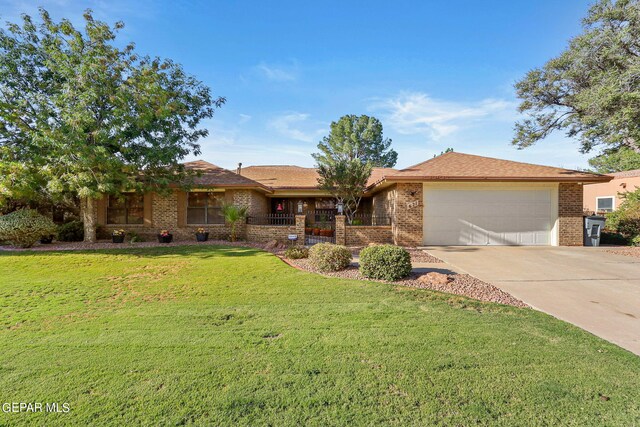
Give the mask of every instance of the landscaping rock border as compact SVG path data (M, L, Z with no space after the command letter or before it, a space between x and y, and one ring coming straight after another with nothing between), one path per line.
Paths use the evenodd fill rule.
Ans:
M464 296L481 301L497 303L522 308L530 308L527 304L491 284L482 281L468 274L456 274L448 275L449 280L445 283L432 280L420 280L421 277L430 273L412 273L408 278L393 282L387 282L369 279L362 276L357 267L351 266L344 270L336 272L321 272L314 268L308 259L302 259L294 260L281 258L288 264L302 270L311 272L329 277L387 283L391 283L397 285L423 289L427 289Z
M606 252L612 253L615 254L640 258L640 247L636 247L631 246L627 247L619 247L607 249L606 248Z

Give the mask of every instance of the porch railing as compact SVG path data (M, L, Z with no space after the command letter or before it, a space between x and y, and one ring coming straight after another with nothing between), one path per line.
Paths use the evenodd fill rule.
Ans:
M360 213L362 214L357 214L353 217L351 222L345 221L347 226L391 226L391 217L387 215L375 215L368 213Z
M265 215L256 215L247 217L247 224L256 225L286 226L295 225L295 215L291 214L267 214Z

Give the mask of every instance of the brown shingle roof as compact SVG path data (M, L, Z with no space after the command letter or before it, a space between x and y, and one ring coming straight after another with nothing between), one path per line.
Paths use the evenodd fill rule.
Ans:
M640 177L640 169L635 169L637 170L633 170L618 172L608 174L612 176L616 179L623 178Z
M612 180L610 176L579 171L512 161L454 152L450 152L399 171L397 173L385 176L386 181L439 181L443 180L460 181L533 181L562 182L605 182Z
M251 166L243 168L241 172L242 176L249 178L271 188L278 189L317 189L319 176L316 169L289 165L270 165L268 166ZM382 179L383 175L396 172L396 170L389 168L373 168L372 174L368 181L367 186L373 185Z
M263 187L265 186L244 176L239 175L233 172L208 162L201 160L183 163L186 169L193 170L201 172L201 176L194 178L194 185L248 188Z

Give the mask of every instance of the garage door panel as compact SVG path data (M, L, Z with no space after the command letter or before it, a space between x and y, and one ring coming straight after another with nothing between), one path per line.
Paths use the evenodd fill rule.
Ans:
M553 210L554 202L554 194L551 188L529 189L496 189L487 187L475 189L442 189L424 188L424 244L440 245L548 245L552 243L551 234L555 221Z

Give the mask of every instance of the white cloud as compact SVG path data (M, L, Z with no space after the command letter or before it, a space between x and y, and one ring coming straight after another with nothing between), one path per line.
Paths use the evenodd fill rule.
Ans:
M298 73L297 70L297 66L294 62L291 66L274 65L270 65L263 62L256 66L256 68L263 76L272 81L281 82L287 82L296 81Z
M475 102L468 103L435 99L424 93L418 92L404 92L395 97L380 100L376 100L370 105L370 109L381 112L384 117L384 122L399 133L407 135L414 134L425 134L434 140L450 135L477 122L484 120L513 120L515 116L515 103L506 100L490 98Z
M268 123L268 127L276 131L281 135L294 140L305 142L315 142L322 134L324 130L316 127L315 129L308 129L315 126L315 123L309 121L309 114L294 112L288 112L273 119Z
M240 113L239 116L238 124L242 124L246 123L252 119L252 116L250 115Z

